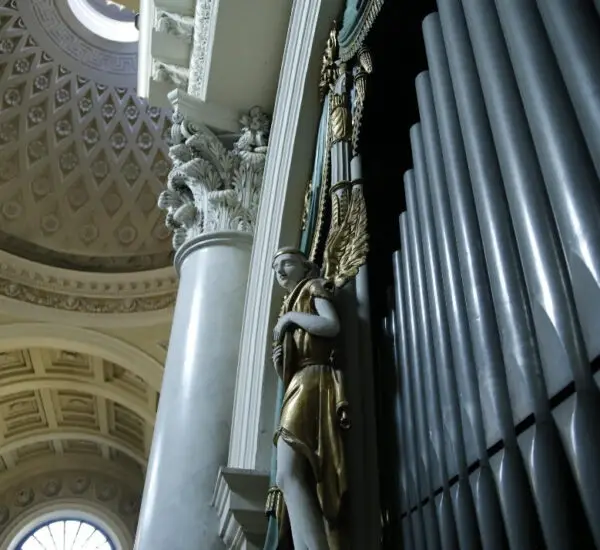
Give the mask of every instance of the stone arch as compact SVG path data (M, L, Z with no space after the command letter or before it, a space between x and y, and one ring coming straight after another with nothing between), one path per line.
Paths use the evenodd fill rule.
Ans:
M33 347L37 348L42 347L57 349L64 349L99 357L127 369L144 380L155 391L160 392L163 367L158 361L140 349L117 338L95 331L66 325L39 323L15 323L2 326L0 332L0 352Z
M27 434L21 437L15 438L2 444L2 453L5 454L15 452L20 448L26 446L44 442L74 440L91 442L101 445L105 445L122 453L128 456L134 460L144 468L146 467L147 461L142 451L133 448L114 437L97 432L93 432L88 430L70 428L68 429L55 429L40 431Z
M57 499L35 506L19 515L9 522L4 532L0 537L0 547L14 550L20 540L27 532L38 524L59 519L67 515L98 525L108 534L116 546L116 550L126 550L133 547L133 534L117 514L107 509L99 503L91 500L57 498Z
M0 398L5 397L22 392L46 389L52 389L71 390L104 398L119 404L129 409L138 415L148 424L153 425L155 421L155 412L150 409L145 401L137 397L130 392L103 384L91 381L81 380L77 380L66 377L46 378L33 377L30 379L17 381L0 385Z

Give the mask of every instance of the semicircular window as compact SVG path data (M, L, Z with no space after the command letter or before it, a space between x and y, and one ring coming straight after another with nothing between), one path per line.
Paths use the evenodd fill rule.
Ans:
M97 527L85 521L77 520L54 520L54 521L40 525L23 538L22 542L17 545L16 550L115 550L115 546L107 535Z

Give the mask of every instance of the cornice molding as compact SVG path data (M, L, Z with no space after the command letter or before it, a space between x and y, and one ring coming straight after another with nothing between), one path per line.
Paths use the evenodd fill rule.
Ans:
M98 331L58 323L40 322L20 322L0 325L0 352L34 347L67 350L99 357L114 364L121 365L146 382L151 389L160 393L163 371L163 365L145 351L118 338Z
M137 273L119 274L91 273L63 269L36 263L0 250L0 296L13 300L64 311L97 314L121 314L144 313L171 309L175 302L178 279L173 267Z

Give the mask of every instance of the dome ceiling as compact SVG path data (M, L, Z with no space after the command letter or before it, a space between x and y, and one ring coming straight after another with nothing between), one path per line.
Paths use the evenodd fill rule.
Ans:
M0 248L41 263L78 270L113 272L129 272L163 267L171 263L171 242L156 201L169 170L166 141L170 126L170 113L149 106L135 95L137 44L107 41L89 31L72 13L69 0L38 0L32 1L0 0Z

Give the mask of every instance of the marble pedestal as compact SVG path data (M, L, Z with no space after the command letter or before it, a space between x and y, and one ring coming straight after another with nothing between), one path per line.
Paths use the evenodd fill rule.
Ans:
M251 249L252 235L240 232L216 232L199 236L184 244L176 255L175 264L181 275L153 440L134 550L223 550L224 546L218 535L218 517L211 504L218 470L227 461L237 364Z

